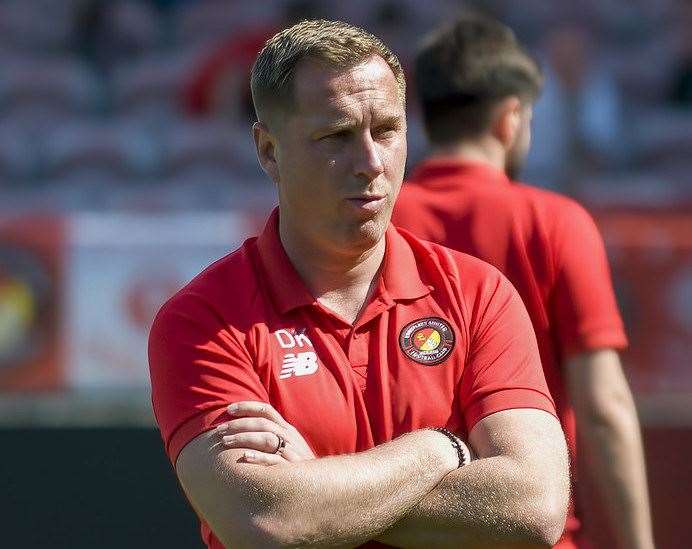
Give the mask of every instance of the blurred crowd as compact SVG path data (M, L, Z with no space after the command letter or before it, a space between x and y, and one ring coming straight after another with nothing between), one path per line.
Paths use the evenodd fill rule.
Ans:
M0 5L0 211L47 210L215 210L271 199L272 190L257 165L248 125L253 116L247 83L252 62L265 40L278 29L301 19L320 17L346 20L362 26L384 39L408 66L420 36L464 7L480 8L508 23L540 61L547 83L534 111L534 145L524 175L525 180L572 194L590 203L626 203L668 206L692 199L692 4L681 0L587 0L569 5L540 0L467 2L455 0L320 0L1 0ZM409 166L423 156L426 146L413 95L409 95Z

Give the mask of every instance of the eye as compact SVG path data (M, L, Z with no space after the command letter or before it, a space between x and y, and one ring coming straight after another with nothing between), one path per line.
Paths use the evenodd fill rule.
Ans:
M340 140L344 139L348 137L349 133L347 130L341 130L324 136L319 139L323 140Z
M373 132L373 136L377 138L387 139L393 137L397 132L398 128L394 126L383 126L376 128Z

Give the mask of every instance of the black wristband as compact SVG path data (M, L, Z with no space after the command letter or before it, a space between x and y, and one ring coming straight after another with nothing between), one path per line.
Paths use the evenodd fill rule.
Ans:
M459 462L458 464L458 468L465 466L471 462L471 456L468 448L459 437L447 429L442 427L436 427L431 429L446 436L451 442L457 453Z

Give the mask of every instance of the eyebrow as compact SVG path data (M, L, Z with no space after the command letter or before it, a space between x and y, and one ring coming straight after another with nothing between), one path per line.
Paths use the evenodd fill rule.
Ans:
M357 125L355 120L350 118L344 117L340 117L340 118L329 120L320 125L320 130L336 130L349 129Z
M335 119L327 121L320 125L320 130L339 130L350 129L357 125L354 119L347 117L340 117ZM377 117L373 122L373 126L388 125L400 125L403 121L401 115L393 113L388 113L383 116Z
M393 113L390 113L374 121L376 126L381 125L390 125L401 124L405 120L405 116L398 115Z

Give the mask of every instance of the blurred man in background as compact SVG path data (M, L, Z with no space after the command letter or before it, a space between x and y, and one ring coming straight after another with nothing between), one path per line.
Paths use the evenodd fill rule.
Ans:
M415 66L415 78L426 129L434 153L419 167L402 190L392 221L418 236L476 256L495 265L511 279L526 304L537 335L544 370L576 463L576 424L579 435L579 462L584 462L599 489L619 548L653 548L644 460L636 409L616 351L627 343L613 291L603 242L591 217L576 203L566 197L513 182L529 150L532 106L544 82L537 64L518 44L511 29L489 18L471 14L431 35L418 54ZM574 547L579 535L579 499L559 547Z

